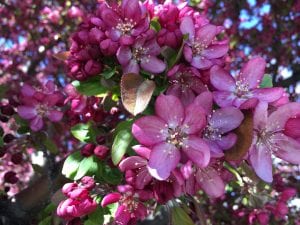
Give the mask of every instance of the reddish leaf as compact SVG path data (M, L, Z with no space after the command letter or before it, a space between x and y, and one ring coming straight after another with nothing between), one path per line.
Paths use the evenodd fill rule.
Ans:
M53 55L53 57L59 60L65 61L69 57L70 53L69 51L63 51L65 52L60 52Z
M252 143L253 135L253 117L252 113L249 112L245 113L245 118L239 128L238 127L235 131L238 137L237 143L230 149L226 151L225 152L225 159L229 161L237 161L242 160L248 151Z
M126 74L122 76L121 83L121 92L122 102L124 106L131 114L136 115L144 111L148 104L155 88L155 84L153 81L149 80L144 80L140 75L136 74Z

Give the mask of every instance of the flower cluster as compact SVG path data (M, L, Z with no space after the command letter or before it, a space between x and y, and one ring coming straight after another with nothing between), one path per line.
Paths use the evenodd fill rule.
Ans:
M63 186L62 191L67 198L66 200L62 201L59 205L57 209L57 215L67 220L71 220L75 218L81 217L90 213L96 210L97 204L94 199L90 195L90 191L92 191L95 186L95 181L90 177L85 176L81 180L79 184L74 182L75 183L68 183Z
M64 97L60 91L58 91L54 83L50 80L43 84L39 87L34 87L25 83L21 89L20 104L17 108L18 113L20 116L22 118L30 121L30 127L33 131L37 131L41 130L44 126L44 119L48 118L52 122L57 122L61 120L63 116L63 112L57 109L62 106Z
M245 177L246 183L253 188L253 176L267 183L272 183L272 155L291 163L300 164L300 137L299 133L300 103L290 103L284 88L265 84L266 60L261 56L251 57L237 74L227 69L231 66L225 61L230 46L223 27L214 25L203 15L184 3L177 5L168 2L156 5L150 0L142 3L137 0L124 0L119 2L100 2L95 14L89 16L72 36L71 46L67 61L68 73L71 78L89 85L91 81L100 84L91 84L110 90L105 94L91 96L90 92L85 96L85 90L78 90L70 84L64 88L68 96L66 101L71 103L69 114L73 123L92 121L102 128L113 131L112 140L107 135L105 145L85 144L81 147L81 156L88 158L95 157L112 167L111 161L125 174L124 181L107 194L105 189L97 193L103 197L101 205L103 209L113 203L119 203L113 219L119 224L134 224L148 215L147 207L154 200L161 205L183 196L195 196L201 190L213 199L225 197L225 185L234 180L232 174L239 178L239 182L243 182L239 175L243 164L248 166L253 173L252 178ZM106 125L107 109L105 109L108 98L112 107L119 109L118 120L131 119L122 122L116 127ZM79 214L65 214L63 204L69 204L67 200L59 206L58 215L68 219L85 215L87 211L81 210ZM268 220L268 215L262 210L257 210L253 215L261 224ZM144 107L148 106L148 111L141 116L131 118L124 108L134 115L139 114L133 108ZM278 202L277 212L283 212L283 206L289 197ZM112 94L121 97L121 106L113 101ZM154 85L158 86L153 92L149 91ZM111 160L109 156L110 144L112 149ZM121 93L115 91L120 85ZM73 201L68 193L69 201Z

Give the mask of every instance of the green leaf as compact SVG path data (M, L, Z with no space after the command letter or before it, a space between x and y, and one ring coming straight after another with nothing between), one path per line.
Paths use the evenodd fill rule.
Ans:
M260 89L261 88L273 87L272 76L268 74L265 74L262 81L260 85Z
M95 141L97 136L98 132L91 122L90 122L86 124L81 123L77 124L71 128L71 132L74 137L83 142L88 142Z
M101 76L95 76L91 78L84 81L73 81L72 84L77 90L79 92L84 95L89 96L95 96L103 94L107 92L108 90L107 88L102 86L101 83Z
M161 30L161 26L159 22L158 23L158 18L156 17L154 18L150 21L150 28L156 31L157 32L159 32Z
M127 129L127 130L131 130L132 125L134 121L133 119L130 119L123 121L119 123L118 124L115 129L114 132L115 135L122 130Z
M101 74L105 79L109 79L115 75L116 71L116 67L112 67L114 68L108 68L104 70Z
M74 180L77 180L81 178L86 175L88 175L92 176L96 174L97 173L102 170L102 164L97 157L93 156L89 156L91 157L85 157L80 163L76 174L74 178Z
M175 225L195 225L190 217L182 208L178 207L173 207L171 212L172 216L171 218L172 220L172 224Z
M110 184L115 185L120 184L120 183L122 179L122 173L116 168L111 168L110 166L106 165L103 168L102 177L104 180L106 182Z
M53 217L49 216L47 217L40 222L39 223L38 225L51 225L52 223L51 224L52 220L52 218Z
M74 179L75 176L78 168L83 157L80 152L81 151L77 151L68 156L64 163L62 171L62 174L66 176L67 178Z
M116 165L117 165L120 161L126 152L127 148L129 147L130 143L133 139L131 132L131 130L125 129L124 130L120 130L115 137L112 147L112 160L115 166Z
M88 215L88 220L85 222L89 221L91 225L93 224L94 225L100 225L104 223L104 212L103 208L98 207L95 212L92 213Z

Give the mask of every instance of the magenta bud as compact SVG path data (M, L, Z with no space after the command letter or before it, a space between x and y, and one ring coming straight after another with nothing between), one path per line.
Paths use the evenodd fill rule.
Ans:
M81 187L85 188L90 191L91 190L95 187L95 181L92 177L86 176L84 176L81 180Z
M109 150L109 148L103 145L98 145L100 146L96 146L96 148L94 150L94 156L95 154L98 158L103 159L105 158Z
M93 155L93 153L95 146L95 145L90 143L88 144L87 144L84 146L83 147L81 150L82 157L83 156L88 157L92 155Z
M14 114L15 112L14 108L10 105L4 105L6 106L1 106L1 113L4 115L10 116Z
M11 157L11 161L15 164L20 164L23 160L23 156L22 152L20 152L13 154Z
M4 176L4 181L8 183L13 184L17 183L19 179L16 177L16 173L12 171L8 171L10 172L6 172Z

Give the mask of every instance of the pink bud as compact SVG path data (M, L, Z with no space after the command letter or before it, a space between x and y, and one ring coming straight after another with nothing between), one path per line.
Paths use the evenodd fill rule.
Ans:
M94 150L94 154L100 159L104 159L106 156L109 150L109 148L103 145L98 145L100 146L96 146Z

